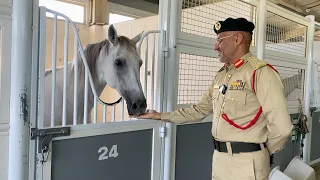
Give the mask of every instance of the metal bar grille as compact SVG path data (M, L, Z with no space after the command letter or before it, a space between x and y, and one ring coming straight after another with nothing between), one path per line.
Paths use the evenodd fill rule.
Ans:
M313 70L312 87L313 93L311 93L311 98L310 98L312 106L319 107L320 105L320 64L320 60L319 56L316 55L312 58L314 59L313 64ZM313 47L314 50L318 50L320 47L320 25L318 24L316 24L315 29Z
M211 84L218 70L222 67L220 62L218 58L194 55L185 53L180 53L179 70L178 93L177 104L190 104L197 103L200 99L202 95L207 89ZM303 100L304 75L304 70L291 68L290 67L274 66L279 72L283 83L284 84L285 94L289 101L297 101L293 104L296 104L299 98Z
M320 95L320 64L316 62L313 62L313 75L314 73L313 80L312 88L313 92L311 98L311 104L313 104L313 106L319 106L320 104L320 99L319 101Z
M54 31L52 37L41 34L40 40L45 42L48 40L52 42L52 50L51 54L52 58L47 54L51 53L46 49L42 49L44 63L40 71L41 78L40 79L41 86L47 86L51 83L54 90L56 82L60 79L53 77L51 82L49 82L45 85L42 82L45 76L45 69L44 64L52 63L53 66L52 71L54 74L59 71L60 65L66 67L73 57L81 57L81 61L76 58L72 63L76 66L78 66L80 62L85 71L84 80L84 90L79 93L79 81L74 82L74 90L72 102L78 102L71 106L66 104L71 97L63 96L64 103L63 106L59 107L53 101L58 94L53 91L50 95L51 99L48 105L46 102L43 87L41 87L39 104L44 104L45 107L48 106L52 108L52 119L50 116L50 127L82 124L99 123L116 122L130 120L126 107L126 103L122 101L112 107L106 107L109 105L104 105L104 101L109 102L114 102L119 99L120 95L116 97L110 97L102 99L97 94L89 68L75 24L65 15L55 11L42 7L41 8L42 10L54 15L53 26ZM140 70L140 80L147 100L148 108L150 109L154 109L154 97L158 90L157 85L154 80L157 78L157 68L158 46L158 41L161 31L159 30L145 32L137 50L143 50L140 56L144 63ZM67 92L66 86L71 79L66 80L71 73L77 80L80 75L77 68L74 72L64 71L63 78L63 83L64 92ZM85 97L83 103L79 103L78 93ZM71 110L74 116L71 120L65 113ZM43 21L40 25L48 23L44 13L42 16ZM39 119L41 125L43 120L49 118L44 118L43 114ZM109 91L116 91L113 89L105 88L104 92ZM94 104L91 110L89 107L88 103ZM64 21L57 22L58 17ZM58 25L63 25L63 30ZM58 30L63 31L62 33L58 33ZM93 95L92 100L88 97ZM63 44L63 46L59 46L59 44ZM72 49L70 53L68 49ZM71 125L68 121L72 121ZM71 32L69 35L69 28ZM82 107L78 108L79 105Z
M143 60L143 64L140 69L141 70L140 75L140 79L147 102L147 109L153 109L155 108L154 104L156 99L155 94L158 93L158 85L155 81L159 73L157 72L158 60L158 44L160 32L159 30L155 30L146 32L142 35L142 39L137 49L141 59ZM97 105L97 123L104 122L118 122L131 120L128 115L127 106L126 102L122 101L121 103L109 108L100 104ZM109 99L104 101L114 101L120 97L118 94L117 97L107 98ZM109 92L114 90L108 87L107 91Z
M183 32L201 36L213 38L216 38L216 34L214 32L213 27L216 21L223 20L229 17L235 18L242 17L256 24L256 17L257 13L256 11L256 7L250 4L237 0L204 0L200 1L196 0L183 0L182 4L181 25L181 32ZM255 45L255 38L253 38L253 45Z
M287 98L289 107L298 107L299 103L298 99L300 99L303 103L304 95L304 75L305 71L306 70L287 67L279 66L274 65L274 67L280 74L281 79L284 86L284 91L285 95Z
M306 51L306 35L307 27L273 13L267 10L266 41L266 49L284 53L292 54L293 55L305 57Z
M212 82L217 72L222 66L218 58L194 55L185 53L180 53L179 70L178 93L177 104L190 104L197 103L200 99L203 93L205 92Z

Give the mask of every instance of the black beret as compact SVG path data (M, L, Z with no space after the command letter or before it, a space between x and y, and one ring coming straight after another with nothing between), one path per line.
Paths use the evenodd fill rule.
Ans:
M214 30L216 34L218 34L222 32L229 31L244 31L252 33L253 29L254 31L255 25L251 22L250 22L244 18L239 18L235 19L231 18L228 18L224 21L218 21L214 26Z

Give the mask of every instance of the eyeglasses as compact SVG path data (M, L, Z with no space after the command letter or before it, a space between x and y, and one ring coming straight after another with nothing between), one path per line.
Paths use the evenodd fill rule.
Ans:
M237 34L232 34L234 35L224 36L226 37L217 38L216 43L220 44L222 41L224 39L235 36Z

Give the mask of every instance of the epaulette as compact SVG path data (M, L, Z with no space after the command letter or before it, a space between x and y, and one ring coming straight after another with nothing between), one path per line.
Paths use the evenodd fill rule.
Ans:
M264 61L252 56L251 55L248 59L249 64L256 70L261 68L267 65L266 61L265 63Z

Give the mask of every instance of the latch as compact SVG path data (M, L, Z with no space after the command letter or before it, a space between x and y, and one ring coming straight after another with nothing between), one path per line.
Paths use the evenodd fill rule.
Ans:
M31 128L31 140L35 140L38 136L39 138L38 143L38 153L41 153L43 157L43 158L41 161L42 163L47 161L49 149L49 145L54 137L69 136L70 134L70 127L62 127L58 128L53 128L43 129ZM47 157L45 158L44 156L45 152Z
M160 132L159 130L160 136L161 137L163 138L165 135L165 127L160 127Z

